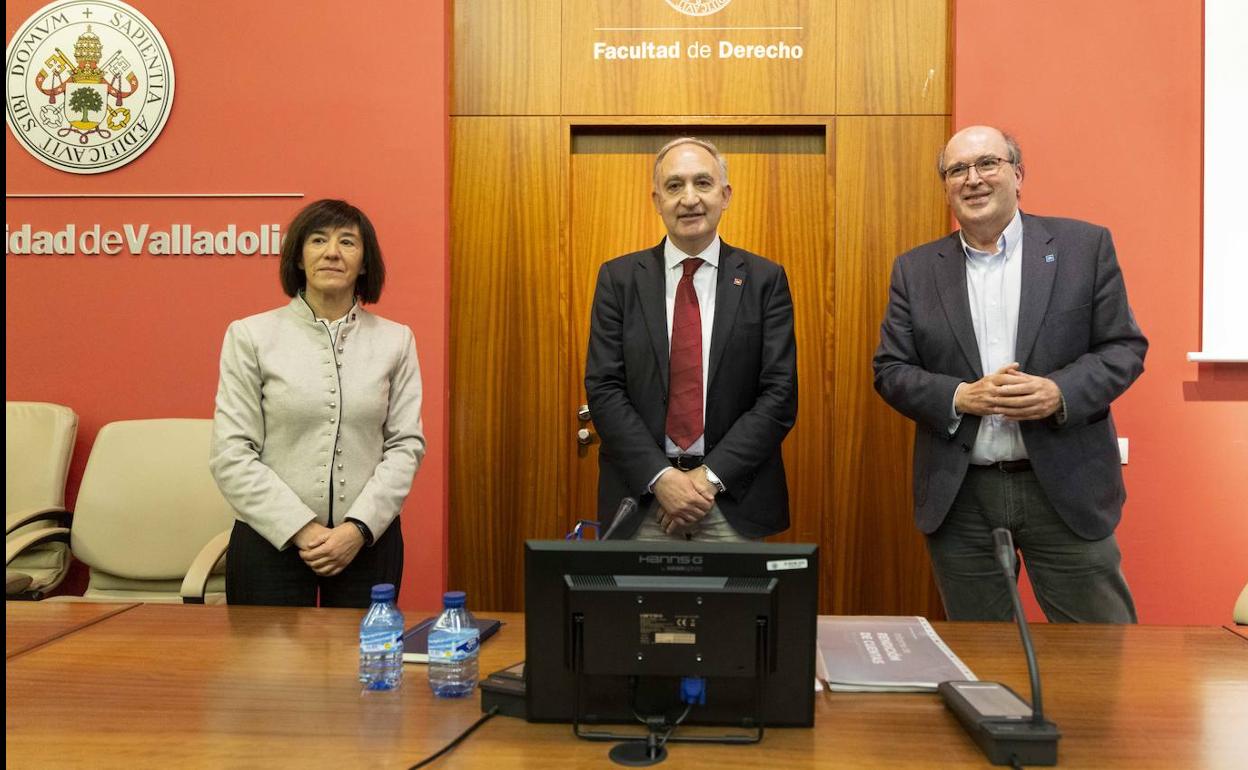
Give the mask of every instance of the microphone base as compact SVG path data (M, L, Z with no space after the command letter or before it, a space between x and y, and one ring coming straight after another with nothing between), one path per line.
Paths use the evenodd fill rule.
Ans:
M1055 723L1045 720L1037 722L1032 719L1029 706L1009 688L1001 684L989 682L944 682L937 687L946 704L993 765L1052 766L1057 764L1057 745L1061 735Z

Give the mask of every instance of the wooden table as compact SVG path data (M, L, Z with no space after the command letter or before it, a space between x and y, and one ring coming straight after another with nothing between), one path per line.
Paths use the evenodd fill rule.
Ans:
M443 746L479 717L479 700L438 701L427 690L424 667L407 666L403 688L393 693L362 693L356 679L359 610L141 605L8 660L6 668L6 765L13 767L407 767ZM1044 678L1046 710L1064 733L1058 754L1061 767L1241 768L1248 753L1248 641L1220 627L1038 626L1032 629ZM768 768L811 767L986 767L985 760L935 694L820 694L814 729L771 729L760 745L740 747L674 744L663 767ZM496 717L437 763L438 768L608 767L607 744L576 740L569 727ZM1025 695L1028 691L1026 668L1012 624L943 624L936 629L981 678L1003 681ZM523 658L523 618L516 614L484 613L508 622L482 649L482 672L496 670Z
M117 614L138 606L134 603L42 602L6 601L6 660Z

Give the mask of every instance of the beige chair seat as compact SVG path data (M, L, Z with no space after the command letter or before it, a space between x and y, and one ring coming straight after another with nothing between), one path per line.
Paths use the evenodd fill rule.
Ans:
M168 602L224 602L224 557L235 514L218 490L207 466L212 425L208 419L158 419L115 422L102 427L94 442L75 507L72 527L68 532L73 555L89 566L89 583L83 597L55 597L66 600Z
M33 533L50 530L65 523L64 501L66 481L76 437L79 418L72 409L60 404L6 401L6 552L10 544L24 540ZM62 537L47 539L27 547L15 558L6 563L6 598L39 599L59 586L68 572L71 561L68 543Z

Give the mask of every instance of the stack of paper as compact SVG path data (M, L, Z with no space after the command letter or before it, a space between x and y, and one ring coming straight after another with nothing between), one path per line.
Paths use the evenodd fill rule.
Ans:
M935 691L939 682L951 680L977 680L976 676L946 645L925 618L916 616L821 616L818 621L818 674L832 691L868 692Z

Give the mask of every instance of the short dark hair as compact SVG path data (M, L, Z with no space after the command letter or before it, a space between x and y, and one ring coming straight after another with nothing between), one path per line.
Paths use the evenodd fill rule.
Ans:
M290 298L295 296L306 287L306 273L301 266L303 245L309 236L317 230L329 230L354 225L358 228L363 248L362 274L357 278L355 293L362 304L376 303L380 298L385 279L385 268L381 249L372 223L361 210L343 200L322 199L309 204L296 215L287 230L281 251L279 273L283 290Z

